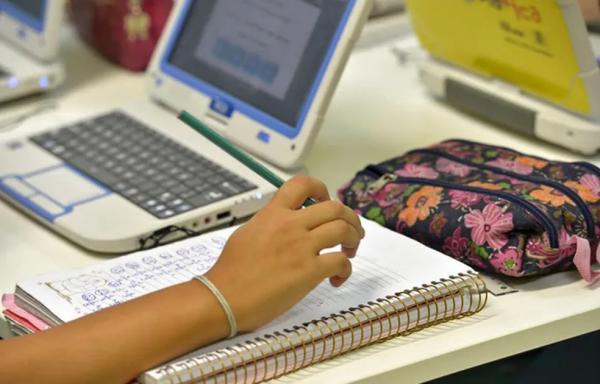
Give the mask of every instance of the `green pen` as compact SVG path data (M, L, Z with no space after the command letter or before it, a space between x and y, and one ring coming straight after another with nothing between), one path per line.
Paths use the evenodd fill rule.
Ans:
M283 180L267 168L257 162L247 154L222 136L197 119L193 115L183 110L178 117L183 122L239 161L244 165L256 173L274 186L279 189L284 184L284 180ZM308 206L316 204L316 200L309 198L304 201L304 206Z

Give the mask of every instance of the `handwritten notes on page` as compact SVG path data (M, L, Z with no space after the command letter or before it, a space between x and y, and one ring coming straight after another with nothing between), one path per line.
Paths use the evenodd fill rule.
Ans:
M210 269L219 256L228 238L236 228L227 229L153 249L128 255L80 269L43 275L19 284L18 288L42 304L59 319L65 322L151 292L189 280L194 276L203 274Z
M236 228L229 228L147 251L135 253L80 269L44 275L18 284L18 289L28 297L33 298L57 318L65 322L151 292L189 280L208 271L217 260L227 240ZM428 283L440 278L467 272L470 268L457 261L422 245L417 242L386 229L371 221L363 220L366 236L361 243L358 254L353 260L353 275L341 288L333 288L326 280L288 312L259 331L262 334L323 317L378 298ZM265 270L265 279L270 275Z
M184 357L197 356L248 340L318 319L393 294L461 273L465 273L471 270L468 266L429 248L413 240L391 231L371 221L361 220L367 235L361 243L357 256L352 260L353 270L352 276L339 288L332 287L327 280L323 282L289 311L252 334L245 334L209 346Z

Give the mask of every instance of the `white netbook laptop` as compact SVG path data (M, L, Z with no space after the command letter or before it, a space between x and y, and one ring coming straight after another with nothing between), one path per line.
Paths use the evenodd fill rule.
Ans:
M58 86L64 80L64 67L57 58L60 36L60 32L64 11L64 0L0 0L0 102L34 93L43 92Z
M584 154L593 154L600 151L600 70L577 0L466 1L462 0L406 0L413 26L421 43L432 56L421 65L421 77L432 94L453 106L507 128L530 135Z
M288 169L300 166L316 135L326 109L352 47L370 10L371 1L356 0L185 0L177 2L148 71L151 100L142 101L47 130L32 137L0 142L0 194L7 200L66 237L87 248L103 252L131 251L228 223L256 212L274 191L273 187L183 124L175 117L183 108L246 150L280 167Z

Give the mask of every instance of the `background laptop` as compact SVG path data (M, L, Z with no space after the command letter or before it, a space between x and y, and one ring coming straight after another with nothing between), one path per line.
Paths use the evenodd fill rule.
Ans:
M57 59L61 27L64 11L64 0L0 0L0 102L33 93L46 91L59 85L64 79L64 67Z
M155 101L145 100L46 131L38 135L0 143L0 195L60 233L85 247L102 252L125 252L223 224L256 212L274 191L273 187L176 119L178 109L186 109L245 149L283 167L298 166L315 136L330 98L355 40L370 10L370 2L361 0L184 0L176 4L148 72L150 93Z
M600 150L600 72L577 1L569 0L470 1L460 0L437 1L433 0L408 0L407 4L416 33L421 43L432 56L432 60L426 60L421 67L422 80L431 92L456 107L504 126L586 154L592 154Z

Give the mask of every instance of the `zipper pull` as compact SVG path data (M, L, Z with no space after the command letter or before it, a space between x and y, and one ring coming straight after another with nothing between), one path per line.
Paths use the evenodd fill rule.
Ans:
M370 183L367 189L367 194L372 194L379 191L381 189L387 184L396 180L398 176L392 173L386 173L374 182Z
M576 245L576 251L573 262L579 273L588 284L593 284L600 280L600 270L592 270L592 262L591 258L592 254L591 248L589 240L576 236L575 237L577 242ZM599 246L596 250L596 260L600 259Z

